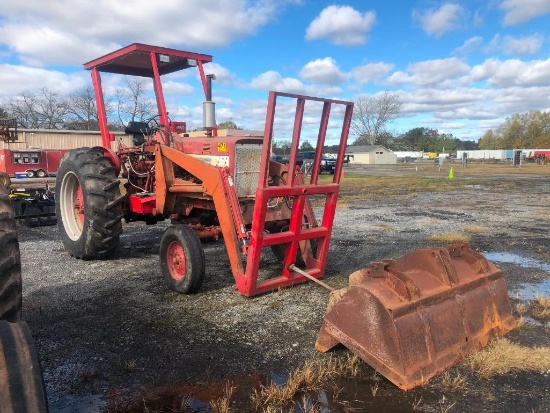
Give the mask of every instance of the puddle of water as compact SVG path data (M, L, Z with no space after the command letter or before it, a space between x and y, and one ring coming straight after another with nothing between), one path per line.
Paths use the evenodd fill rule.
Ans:
M505 252L489 252L483 254L489 261L513 264L523 268L531 268L538 269L550 274L550 264L548 264L530 257L524 257L516 254ZM519 294L521 299L533 300L538 295L550 296L550 279L545 280L545 281L533 283L521 283L515 291Z
M519 298L525 300L535 300L537 296L541 296L550 297L550 279L541 283L536 284L532 284L524 283L520 284L519 288L515 290L519 295Z
M525 257L516 254L505 252L488 252L482 254L490 261L505 263L510 263L519 266L523 268L533 268L540 269L550 274L550 264L545 263L539 260L533 258Z

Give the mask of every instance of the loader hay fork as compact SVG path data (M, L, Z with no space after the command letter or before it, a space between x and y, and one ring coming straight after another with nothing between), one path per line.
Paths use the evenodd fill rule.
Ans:
M324 275L328 250L339 190L339 185L344 155L354 103L343 101L316 98L284 93L270 92L269 96L264 133L262 160L257 189L247 255L246 272L237 276L237 288L243 295L250 296L307 281L307 277L290 269L298 253L302 254L306 272L317 279ZM296 105L288 168L288 176L283 185L269 186L269 162L273 137L277 101L278 97L296 101ZM295 173L306 103L321 104L322 108L311 175L304 183L302 174ZM320 165L332 107L341 107L343 114L335 173L331 183L319 183ZM288 229L275 233L265 234L266 216L269 200L277 197L293 199ZM286 244L286 250L281 276L258 282L258 276L262 247ZM321 223L318 227L308 197L314 195L325 196L326 200ZM317 239L318 245L315 255L310 248L300 251L300 242ZM309 226L303 227L304 215L309 219Z

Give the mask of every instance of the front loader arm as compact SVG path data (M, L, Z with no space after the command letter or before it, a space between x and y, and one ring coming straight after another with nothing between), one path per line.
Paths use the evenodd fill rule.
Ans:
M236 193L231 193L232 185L224 185L224 181L227 177L222 168L210 165L192 156L171 148L165 145L157 144L155 151L156 205L158 213L167 214L173 209L176 193L200 193L212 197L228 254L233 275L236 280L244 274L244 268L240 258L239 236L237 232L237 227L235 223L234 214L240 214L240 210L233 212L231 200L236 200ZM200 180L203 184L190 184L174 177L174 164L181 167ZM233 209L238 208L238 202Z

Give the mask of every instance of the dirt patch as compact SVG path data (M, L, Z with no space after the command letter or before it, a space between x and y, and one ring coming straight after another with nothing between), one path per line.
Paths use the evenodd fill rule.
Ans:
M207 276L199 294L184 296L169 291L163 283L158 258L159 242L167 223L155 225L125 224L120 246L112 260L84 261L73 259L65 252L55 226L35 228L19 227L24 287L24 317L33 332L43 364L45 380L52 412L121 411L208 411L210 398L218 397L228 379L238 387L233 404L234 411L254 411L249 396L259 384L274 379L284 381L289 371L314 357L326 357L315 352L314 345L327 302L327 293L315 284L309 283L248 299L235 292L227 255L222 242L204 243ZM550 238L547 233L549 188L544 177L520 175L503 180L486 176L462 178L455 172L453 183L443 191L418 191L371 199L368 193L345 200L337 210L325 281L336 287L345 287L349 274L371 262L386 258L396 258L412 249L442 245L429 239L435 234L462 233L470 238L472 247L482 252L507 252L550 265ZM448 389L440 375L422 388L404 393L366 366L360 378L339 378L336 387L309 394L310 401L326 400L331 412L379 408L385 411L454 411L459 412L550 411L550 372L512 372L485 379L462 364L451 370L467 378L462 389ZM503 270L514 304L529 299L515 294L526 284L535 285L546 282L550 276L544 269L527 267L511 262L496 262ZM507 336L512 342L532 346L550 346L550 336L544 324L535 320ZM396 168L383 169L393 175L418 173L412 169ZM262 257L262 266L269 266L275 258L268 249ZM469 179L485 179L484 186L472 186ZM334 355L343 357L349 352L340 348ZM484 227L484 231L468 232L472 226ZM372 386L379 386L374 396Z

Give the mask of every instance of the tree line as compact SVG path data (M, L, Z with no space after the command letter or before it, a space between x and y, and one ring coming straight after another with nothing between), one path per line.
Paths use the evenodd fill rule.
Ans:
M351 132L357 137L350 145L381 145L394 151L415 151L452 153L458 150L532 148L550 148L550 112L533 111L522 114L515 114L506 120L495 130L489 129L477 142L460 140L450 133L441 133L436 129L424 127L417 127L400 134L394 134L388 130L388 126L400 116L401 103L397 95L387 92L367 97L361 96L356 99L351 124ZM68 96L64 96L53 90L45 87L35 92L26 91L0 104L0 117L15 117L20 128L36 129L99 130L96 103L93 88L88 86ZM125 77L123 85L115 90L115 95L104 97L110 130L116 131L123 130L128 121L145 121L157 113L156 105L148 90L146 80L139 78ZM288 154L291 141L275 141L274 152L278 154ZM220 123L220 128L241 129L232 120ZM313 145L307 141L303 141L299 150L314 150ZM324 147L327 152L337 152L337 145Z
M17 119L18 127L29 129L76 130L99 130L96 101L93 88L88 86L68 96L63 95L51 89L45 87L33 92L29 91L24 91L20 94L2 102L0 109L0 117L12 117ZM151 118L156 112L156 104L148 95L145 80L127 77L122 87L116 89L114 96L105 97L105 103L110 130L117 131L123 130L128 121L142 121Z
M550 148L550 112L543 112L536 110L528 113L520 114L515 114L507 119L495 130L489 129L479 141L479 149L518 149L522 148L539 149L543 149Z

